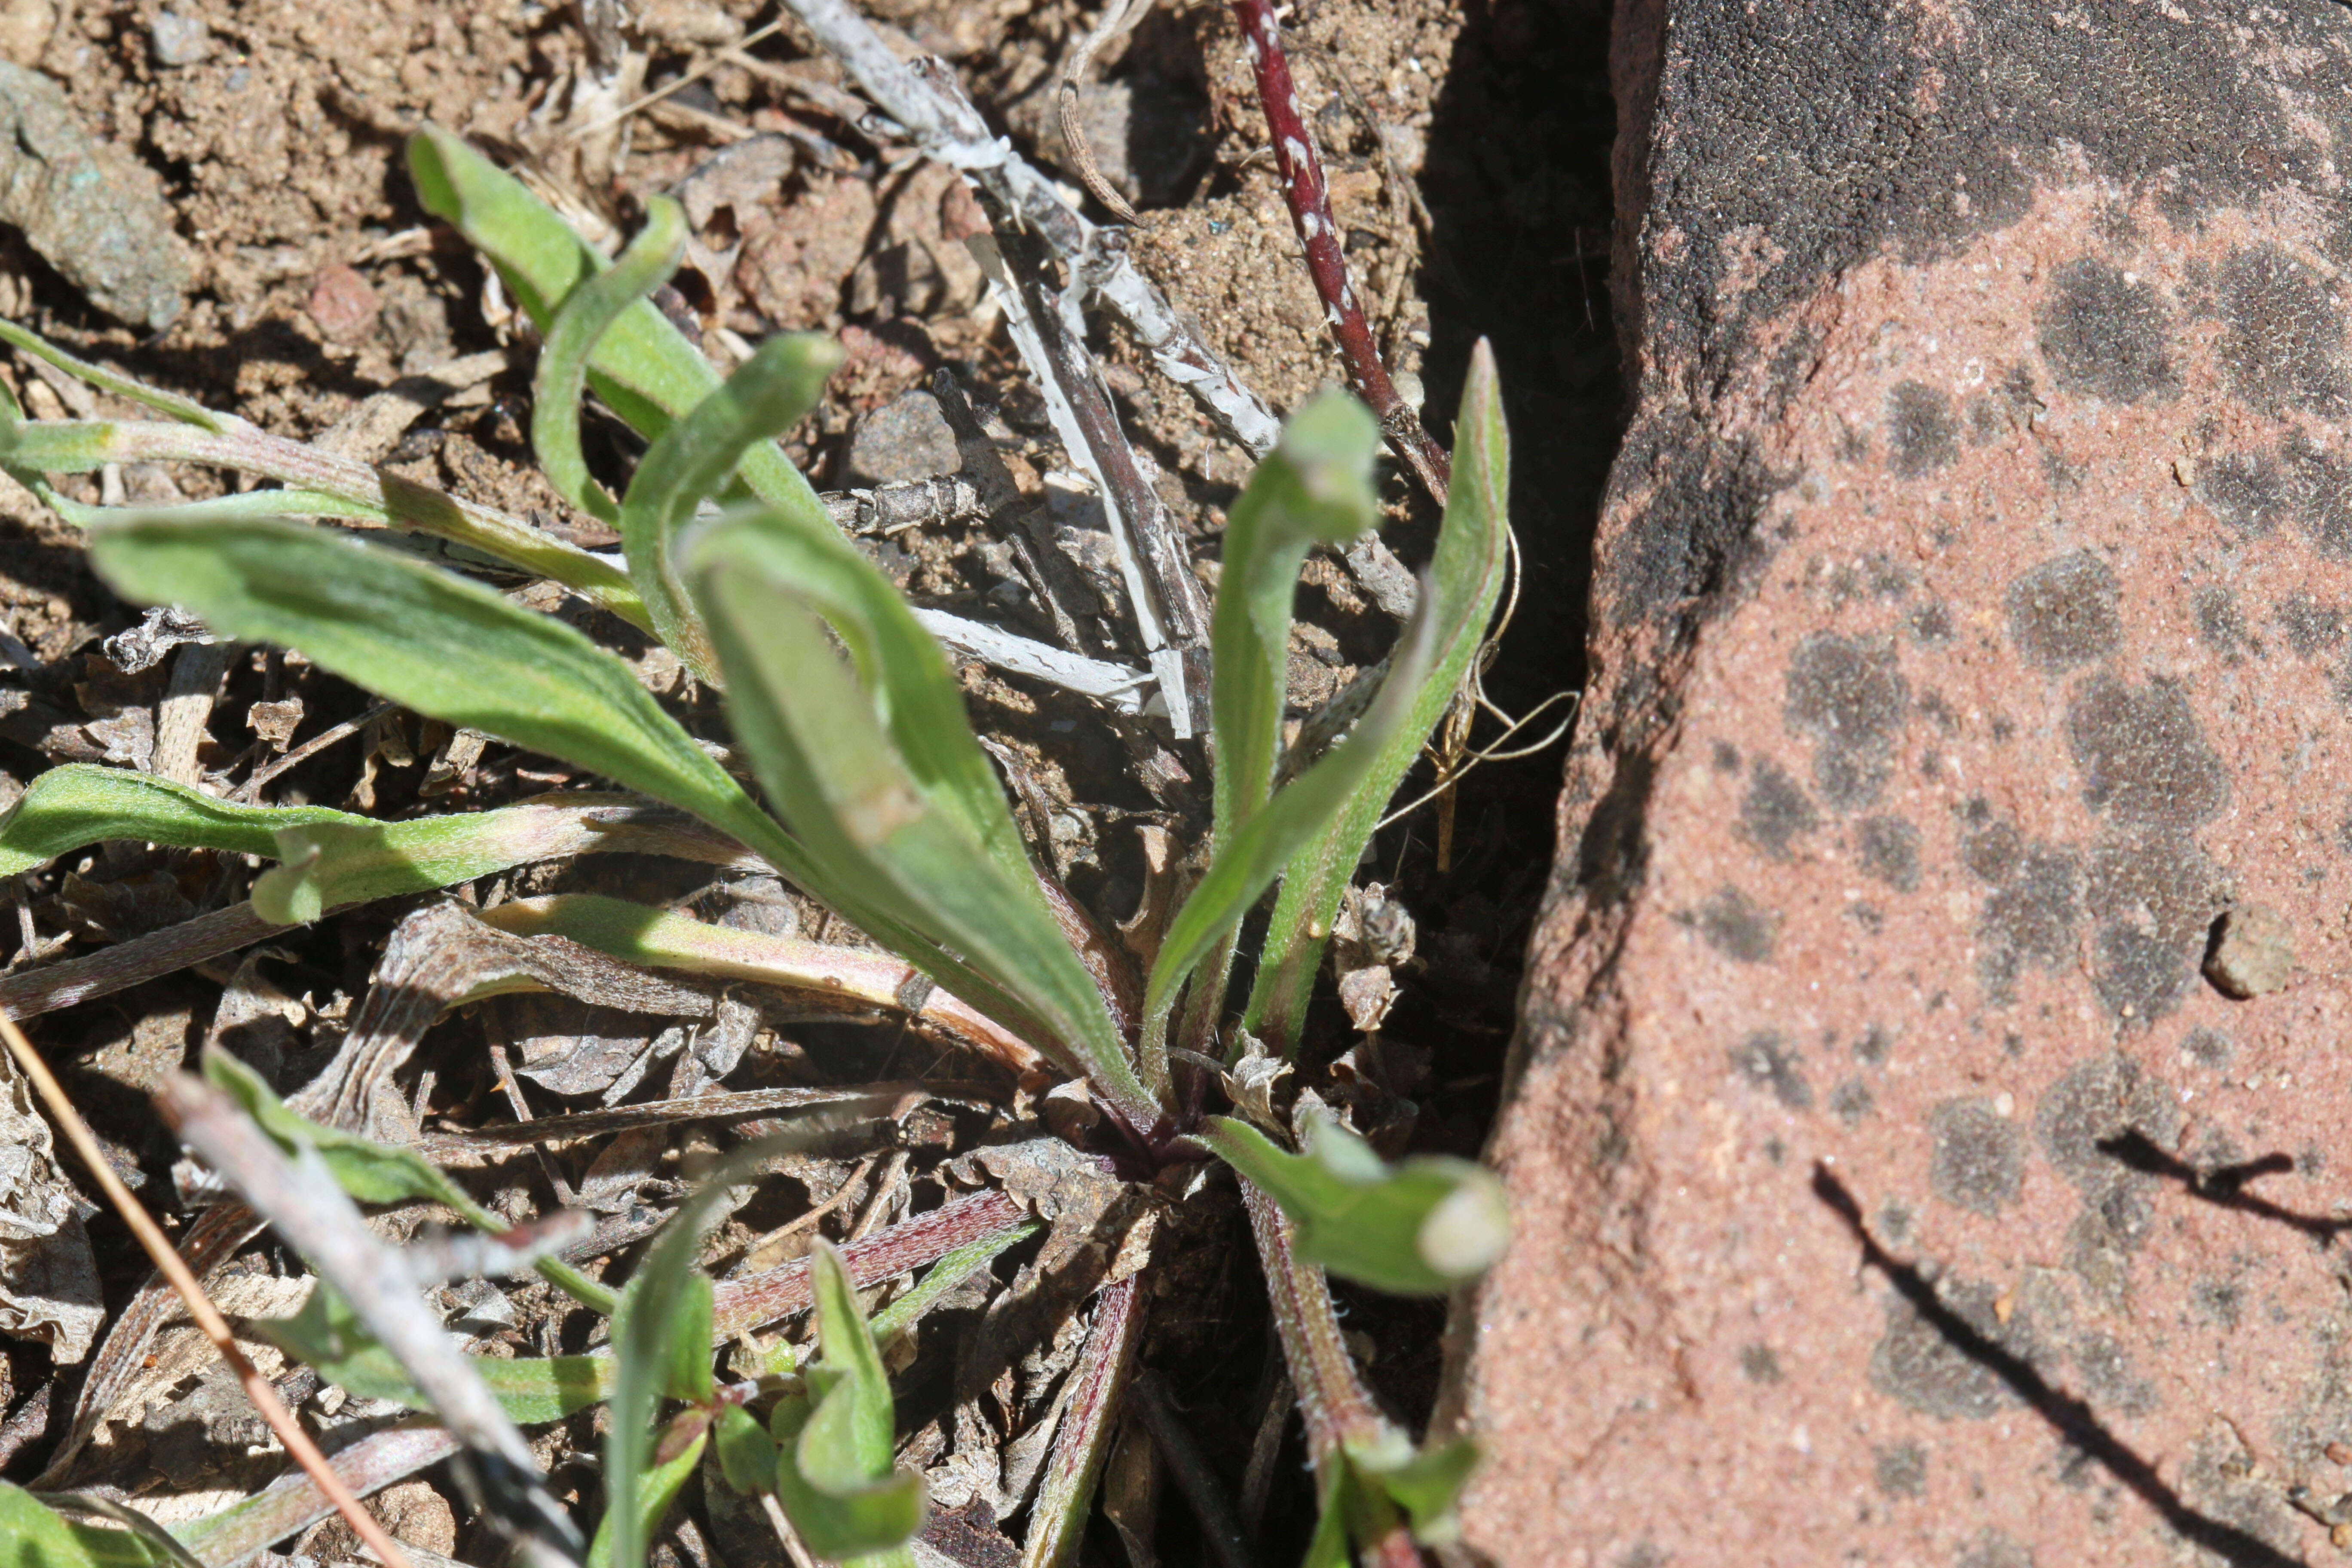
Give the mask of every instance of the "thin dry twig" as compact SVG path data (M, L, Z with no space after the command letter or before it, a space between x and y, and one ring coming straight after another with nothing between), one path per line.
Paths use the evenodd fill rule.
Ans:
M227 1323L169 1239L110 1165L91 1131L15 1020L0 1012L0 1037L100 1187L159 1269L169 1279L195 1323L214 1344L256 1408L287 1450L319 1486L354 1531L392 1568L410 1568L398 1546L362 1505L278 1398L273 1386L237 1346Z
M995 230L993 247L974 247L1000 289L1008 330L1045 399L1048 412L1066 449L1094 482L1118 558L1139 636L1178 739L1188 738L1208 713L1208 605L1183 544L1137 458L1078 327L1075 331L1045 274L1048 249L1035 235L1019 228L1016 214L983 185L982 198ZM960 98L960 89L949 81L939 90Z
M1102 174L1078 115L1078 90L1091 67L1095 55L1111 41L1133 29L1150 11L1154 0L1110 0L1094 28L1084 37L1065 64L1056 85L1057 115L1064 137L1083 184L1119 221L1131 225L1140 222L1139 215Z
M529 1444L404 1276L399 1256L376 1237L313 1150L289 1160L229 1096L188 1074L167 1074L155 1094L156 1105L174 1131L300 1252L408 1373L445 1426L462 1441L468 1462L459 1473L471 1478L476 1496L524 1547L547 1547L561 1560L578 1562L587 1546L575 1523L547 1489Z
M375 719L393 710L396 704L379 700L356 716L327 729L264 768L258 769L227 798L237 803L255 801L261 787L286 772L362 729Z
M1271 0L1229 0L1250 58L1272 138L1276 163L1311 276L1352 387L1373 409L1391 447L1434 500L1444 505L1450 483L1450 459L1423 429L1417 413L1396 392L1351 281L1341 237L1334 221L1321 161L1300 104Z
M953 101L929 80L902 63L847 0L785 0L819 44L840 60L869 99L929 155L963 172L977 187L993 190L1026 229L1036 231L1058 259L1075 267L1076 280L1091 299L1126 322L1161 372L1184 388L1252 458L1263 458L1279 440L1279 424L1266 406L1174 310L1127 254L1120 233L1097 227L1069 208L1048 178L1016 154L966 102Z
M730 62L729 57L779 32L786 24L786 16L782 16L746 35L735 44L655 89L597 118L568 129L557 140L557 146L582 140L614 125L692 85Z
M1245 1535L1233 1500L1188 1426L1178 1415L1164 1379L1148 1367L1136 1374L1130 1386L1134 1413L1168 1465L1170 1472L1197 1516L1208 1545L1220 1568L1255 1568Z

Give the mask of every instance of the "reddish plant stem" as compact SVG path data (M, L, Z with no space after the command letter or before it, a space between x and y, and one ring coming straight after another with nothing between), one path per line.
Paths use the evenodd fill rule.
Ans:
M853 1282L861 1289L933 1262L965 1245L1026 1221L1029 1215L1017 1201L999 1191L977 1192L841 1248ZM807 1261L803 1259L767 1272L718 1284L714 1307L715 1334L721 1340L808 1308L814 1296Z
M1231 9L1240 24L1271 135L1276 165L1309 271L1350 384L1378 416L1390 446L1437 503L1444 505L1450 487L1450 460L1424 429L1416 412L1395 390L1349 277L1341 237L1334 221L1319 153L1304 116L1271 0L1230 0Z
M1297 1258L1293 1245L1293 1227L1274 1199L1245 1179L1241 1184L1290 1379L1297 1391L1318 1489L1328 1497L1334 1467L1348 1465L1348 1444L1374 1445L1387 1426L1354 1369L1322 1269ZM1340 1495L1336 1503L1350 1512L1350 1532L1364 1548L1363 1560L1376 1568L1425 1568L1423 1559L1393 1504L1370 1486L1360 1486Z

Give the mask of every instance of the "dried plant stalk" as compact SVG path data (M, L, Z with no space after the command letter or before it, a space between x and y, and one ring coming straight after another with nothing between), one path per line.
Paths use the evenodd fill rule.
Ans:
M1230 0L1252 64L1273 142L1275 158L1309 271L1353 390L1373 408L1390 445L1435 501L1444 504L1450 485L1450 459L1425 431L1417 412L1396 392L1349 277L1342 241L1333 218L1323 169L1281 41L1272 0Z
M159 1226L107 1162L93 1134L14 1019L0 1013L0 1036L103 1191L159 1269L173 1284L198 1327L213 1342L270 1429L360 1537L391 1568L412 1568L400 1548L359 1501L280 1401L272 1386L236 1343L229 1326Z

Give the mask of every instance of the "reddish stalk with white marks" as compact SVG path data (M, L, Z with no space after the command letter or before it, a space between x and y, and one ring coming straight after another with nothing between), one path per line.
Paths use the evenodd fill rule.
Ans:
M1250 58L1273 142L1276 166L1311 278L1325 307L1326 318L1352 387L1377 415L1389 445L1434 500L1444 505L1450 483L1450 461L1393 386L1349 276L1342 239L1332 216L1321 160L1300 103L1271 0L1229 0Z

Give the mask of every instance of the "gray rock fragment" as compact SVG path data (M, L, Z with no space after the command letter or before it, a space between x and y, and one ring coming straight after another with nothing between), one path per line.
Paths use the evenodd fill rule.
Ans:
M2209 979L2222 994L2242 1000L2283 990L2291 977L2294 961L2293 926L2282 913L2264 905L2249 905L2231 910L2221 917L2203 970Z
M94 139L80 126L60 89L43 75L0 62L0 222L20 228L31 247L98 308L135 326L160 331L182 314L195 268L193 255L176 233L155 174L121 150Z
M851 441L847 462L852 482L872 484L913 480L958 470L961 456L952 433L930 392L911 391L863 416Z

